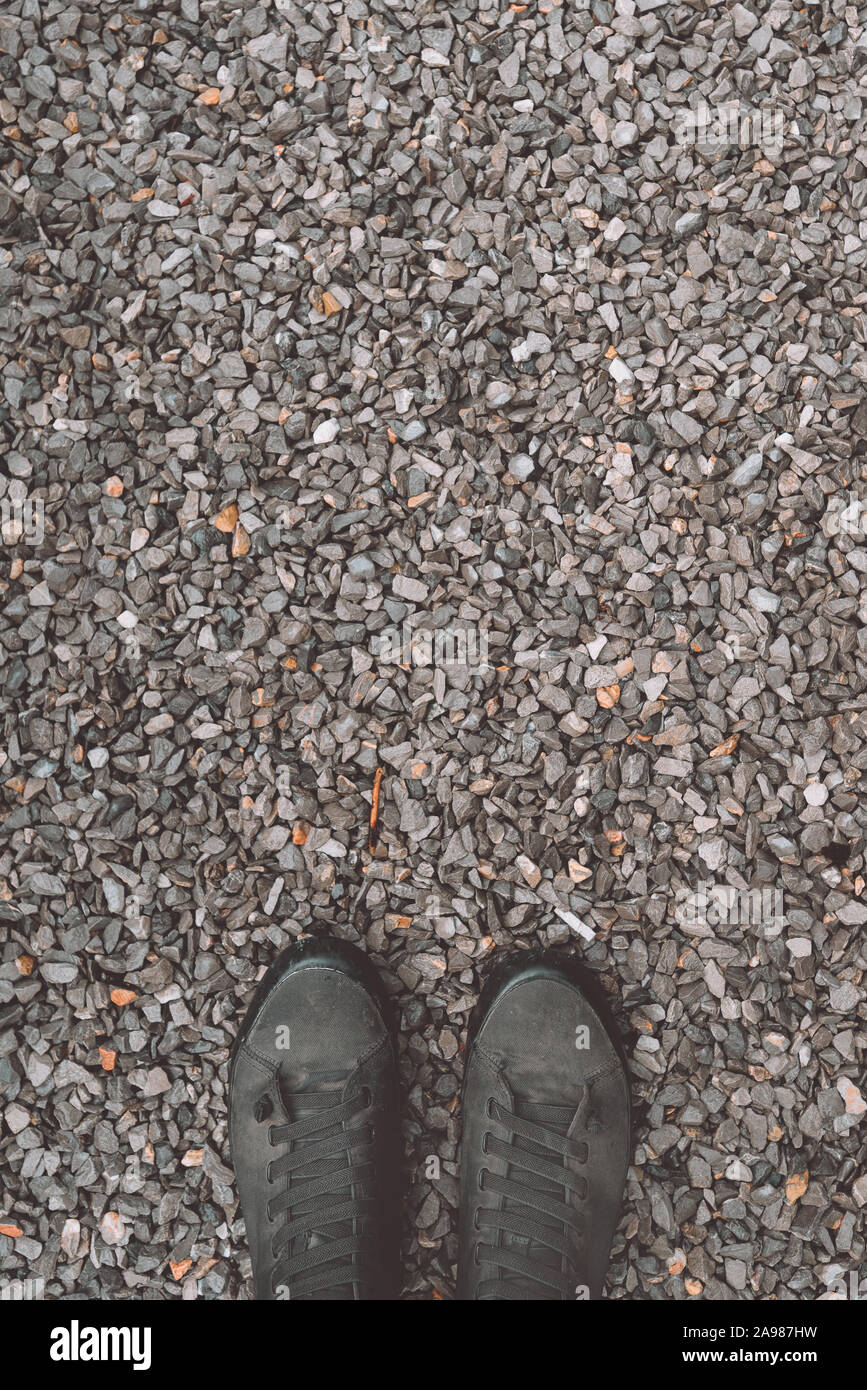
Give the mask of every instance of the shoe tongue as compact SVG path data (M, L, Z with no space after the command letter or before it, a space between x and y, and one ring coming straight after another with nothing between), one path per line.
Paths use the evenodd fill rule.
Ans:
M305 1068L290 1069L284 1065L277 1074L277 1087L290 1122L304 1117L300 1112L303 1107L308 1114L340 1103L347 1080L345 1072L312 1072Z
M290 1123L306 1118L325 1109L336 1108L341 1102L346 1081L346 1076L334 1077L327 1075L322 1077L305 1075L295 1076L278 1076L278 1086L280 1097Z
M516 1096L515 1101L515 1112L522 1118L542 1126L546 1129L555 1131L563 1137L567 1135L574 1118L574 1109L567 1106L558 1106L545 1103L527 1102ZM518 1147L523 1143L529 1142L518 1140Z
M514 1102L515 1113L521 1118L567 1137L575 1113L571 1108L527 1101L515 1095ZM527 1237L501 1232L501 1245L540 1266L549 1268L559 1273L562 1268L561 1256L547 1245ZM534 1191L547 1193L564 1200L564 1189L552 1181L521 1168L519 1180L522 1185ZM562 1229L559 1223L545 1212L526 1205L512 1198L504 1198L504 1209L532 1216L542 1225L548 1225L559 1233ZM517 1288L530 1300L540 1299L540 1285L518 1274L505 1272L501 1277ZM549 1161L557 1161L552 1150L516 1134L511 1141L515 1148L535 1153Z
M325 1073L315 1076L279 1078L280 1097L290 1124L340 1106L344 1098L346 1076ZM302 1153L306 1146L312 1150L309 1170L306 1165L292 1173L293 1188L299 1192L305 1183L339 1171L346 1166L346 1156L340 1154L316 1158L316 1142L339 1133L336 1123L311 1136L294 1141L293 1150ZM352 1235L352 1224L350 1220L337 1223L331 1222L321 1231L315 1229L290 1242L287 1255L298 1255L325 1242L336 1241ZM357 1279L357 1272L348 1264L342 1267L335 1263L333 1270L335 1281L345 1270L350 1276L346 1281L306 1295L298 1301L354 1301L353 1273ZM300 1202L292 1208L293 1216L306 1216L324 1203L331 1204L332 1198L320 1196L307 1202ZM347 1182L342 1197L350 1198L350 1188Z

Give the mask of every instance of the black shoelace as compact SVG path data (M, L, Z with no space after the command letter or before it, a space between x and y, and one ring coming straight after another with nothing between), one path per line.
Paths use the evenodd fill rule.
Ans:
M587 1163L588 1144L566 1137L575 1113L571 1108L537 1104L522 1104L513 1113L491 1098L486 1115L507 1133L505 1141L489 1130L484 1134L484 1152L507 1160L507 1177L501 1177L483 1168L480 1180L484 1188L505 1198L501 1210L475 1209L476 1228L490 1233L489 1242L476 1246L475 1261L493 1265L498 1274L481 1282L477 1293L480 1300L559 1300L576 1298L579 1280L575 1262L575 1233L583 1234L583 1225L567 1199L570 1193L585 1201L589 1189L585 1178L567 1166L567 1159L578 1164Z
M370 1123L350 1128L349 1121L369 1104L370 1095L365 1088L343 1102L333 1089L285 1096L288 1112L301 1115L289 1124L269 1126L269 1143L288 1152L269 1162L266 1176L270 1186L282 1185L283 1190L267 1202L267 1217L278 1226L272 1238L272 1253L277 1261L272 1276L272 1290L278 1298L315 1299L323 1294L344 1299L356 1298L367 1260L376 1257L372 1217L374 1200L359 1194L369 1188L373 1172L373 1129ZM264 1096L257 1106L257 1118L265 1119L270 1112L270 1096Z

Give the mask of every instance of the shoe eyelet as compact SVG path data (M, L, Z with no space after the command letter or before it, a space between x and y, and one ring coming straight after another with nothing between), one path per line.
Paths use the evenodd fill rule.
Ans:
M483 1135L482 1144L482 1152L486 1157L489 1151L488 1150L487 1143L489 1136L489 1132L485 1131Z
M485 1185L483 1180L488 1171L485 1167L478 1173L477 1184L479 1191L486 1191Z
M274 1127L269 1125L268 1134L268 1142L271 1147L275 1147L275 1142L273 1136Z
M494 1097L489 1097L486 1105L485 1112L486 1119L494 1119L492 1108L494 1101Z
M272 1164L270 1160L266 1167L266 1180L269 1184L273 1181L271 1173Z

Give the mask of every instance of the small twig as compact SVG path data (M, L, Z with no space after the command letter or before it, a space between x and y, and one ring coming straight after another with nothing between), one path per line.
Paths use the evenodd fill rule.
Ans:
M377 841L377 828L379 809L380 792L383 773L383 769L378 767L375 774L372 792L369 832L369 850L371 854L375 853Z

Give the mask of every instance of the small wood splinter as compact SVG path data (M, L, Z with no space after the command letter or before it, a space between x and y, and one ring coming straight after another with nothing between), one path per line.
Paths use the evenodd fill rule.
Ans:
M373 784L369 831L369 850L371 854L375 854L378 835L377 829L381 783L383 774L383 770L380 766L376 771Z

